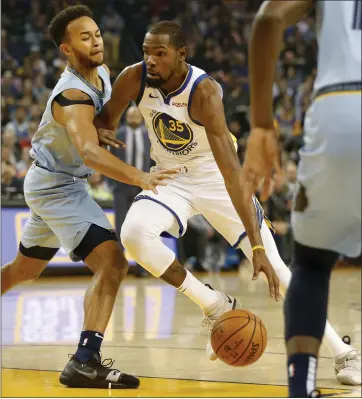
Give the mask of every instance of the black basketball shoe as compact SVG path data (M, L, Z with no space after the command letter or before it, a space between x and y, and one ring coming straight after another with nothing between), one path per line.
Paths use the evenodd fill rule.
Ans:
M139 387L140 381L137 377L119 372L119 370L111 368L114 362L112 359L104 359L101 363L101 356L96 352L88 362L81 362L74 357L76 356L71 356L70 360L65 367L59 379L60 383L72 388L102 388L125 389L135 389Z

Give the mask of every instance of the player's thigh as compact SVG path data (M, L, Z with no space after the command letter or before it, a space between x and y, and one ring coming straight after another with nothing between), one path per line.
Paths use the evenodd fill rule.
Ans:
M244 226L237 212L236 211L228 193L221 175L216 175L214 179L198 187L195 203L197 208L197 211L205 217L209 222L229 243L233 248L237 248L242 240L246 235ZM254 202L254 207L256 207L256 216L258 219L260 227L263 219L261 207L258 202ZM253 206L252 202L249 206Z
M104 242L108 232L113 231L113 227L102 209L87 192L86 182L79 180L71 184L66 184L44 190L40 192L34 191L27 193L27 200L58 238L61 244L74 260L84 260L90 250L98 244ZM105 230L103 234L90 234L91 242L86 251L82 253L82 257L77 256L73 257L75 249L81 244L89 229L93 225Z
M316 100L308 112L305 124L306 136L306 144L300 151L301 160L298 169L298 176L299 186L296 193L293 208L292 223L295 237L300 243L308 246L332 250L336 252L351 256L359 256L361 249L361 96L354 95L332 96Z
M186 232L188 219L196 213L188 200L180 195L170 191L170 184L166 187L158 187L158 194L148 191L142 191L135 199L126 217L122 230L121 236L129 233L129 229L133 226L133 232L137 228L140 234L150 231L159 235L164 235L168 234L176 238L180 237Z
M19 247L19 251L13 263L13 267L17 269L19 273L34 278L39 275L60 248L60 242L54 233L44 221L37 215L32 210L30 216L24 227L23 233Z

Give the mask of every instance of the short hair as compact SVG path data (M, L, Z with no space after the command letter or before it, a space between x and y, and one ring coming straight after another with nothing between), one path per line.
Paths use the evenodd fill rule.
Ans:
M75 6L70 6L57 13L50 23L48 28L52 39L57 46L61 45L64 39L67 27L72 21L84 16L88 17L93 19L93 14L89 7L84 5L73 5Z
M165 34L169 35L170 44L177 49L186 46L186 42L184 34L180 25L172 21L160 21L152 26L148 31L148 33L155 34Z

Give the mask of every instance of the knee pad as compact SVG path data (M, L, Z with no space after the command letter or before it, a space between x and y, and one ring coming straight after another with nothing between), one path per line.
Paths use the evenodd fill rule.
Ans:
M165 245L161 240L160 234L162 233L151 221L143 218L134 218L130 215L132 217L127 217L121 228L121 241L129 256L148 271L155 277L160 277L175 260L175 253Z

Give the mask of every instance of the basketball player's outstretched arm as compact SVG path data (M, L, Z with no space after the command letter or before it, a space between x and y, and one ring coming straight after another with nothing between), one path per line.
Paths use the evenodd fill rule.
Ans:
M312 7L314 0L271 0L263 3L258 12L253 23L249 46L249 63L251 106L251 122L252 130L248 140L244 164L247 178L253 185L254 192L256 191L260 183L264 179L263 199L268 198L270 181L273 169L281 173L280 160L280 148L277 135L273 125L273 99L272 90L277 62L282 48L284 31L287 27L297 22Z
M191 116L202 124L205 128L210 146L216 161L224 179L226 187L235 208L240 218L243 223L252 247L259 245L263 245L255 207L252 198L250 190L246 181L229 131L226 122L223 103L216 82L210 79L205 79L199 85L195 91L190 110ZM268 280L271 296L279 300L279 280L275 273L273 268L263 250L257 250L253 252L253 260L254 272L253 279L256 279L261 271L265 273Z
M158 175L146 173L125 163L99 145L98 134L93 122L95 111L94 106L81 104L77 104L61 107L58 103L53 103L53 114L56 121L66 127L71 140L77 149L83 160L84 164L113 179L127 184L139 186L144 189L150 189L157 193L156 186L167 184L163 181L169 178L178 172L176 170L164 171ZM73 89L62 92L63 96L70 100L83 101L89 100L89 96L79 90Z

